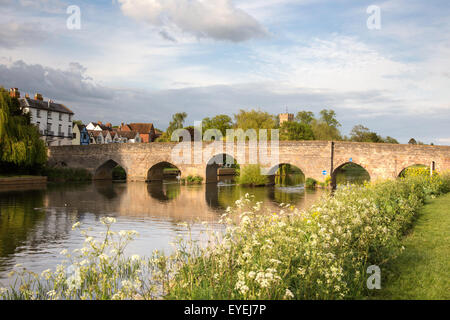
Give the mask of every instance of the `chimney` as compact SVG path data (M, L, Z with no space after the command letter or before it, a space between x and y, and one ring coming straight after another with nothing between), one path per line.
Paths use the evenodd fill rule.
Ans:
M18 88L11 88L10 91L10 97L13 98L20 98L20 91L19 93Z
M36 93L34 97L35 100L38 100L43 101L43 98L41 94L40 93Z

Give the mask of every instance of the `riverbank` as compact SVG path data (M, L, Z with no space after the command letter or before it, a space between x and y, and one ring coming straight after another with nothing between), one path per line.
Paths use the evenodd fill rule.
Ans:
M47 177L43 176L20 175L15 176L11 175L13 176L0 176L0 187L7 186L27 185L34 184L46 184L47 182Z
M438 198L428 201L426 205L421 209L414 227L410 234L406 236L402 243L405 248L404 252L395 260L387 266L388 272L382 283L382 289L373 298L378 299L441 299L446 300L450 299L450 279L448 275L448 271L450 267L450 194L446 194Z

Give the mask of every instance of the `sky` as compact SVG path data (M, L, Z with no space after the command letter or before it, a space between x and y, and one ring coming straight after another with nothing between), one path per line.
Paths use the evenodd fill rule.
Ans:
M64 104L74 111L75 118L85 122L100 121L114 123L151 122L164 131L175 112L187 112L186 126L221 113L232 116L241 109L254 109L276 114L284 112L312 111L316 113L325 108L335 110L343 133L347 136L354 125L361 124L384 136L391 136L406 144L411 137L426 143L450 145L450 3L446 0L397 0L393 1L339 0L103 0L97 1L55 0L0 0L0 86L7 88L18 87L22 94L39 92L45 97ZM71 5L79 8L80 28L73 28L75 22ZM373 7L379 8L379 20L373 20ZM368 27L368 20L379 22L379 28Z

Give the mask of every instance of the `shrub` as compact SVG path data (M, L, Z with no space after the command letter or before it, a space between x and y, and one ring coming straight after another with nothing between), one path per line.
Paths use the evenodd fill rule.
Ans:
M203 180L203 177L199 176L194 176L190 175L185 178L183 178L180 180L182 184L201 184Z
M239 177L236 178L238 184L249 186L263 186L269 183L268 176L261 174L261 170L260 165L252 164L240 168L240 173Z
M48 181L55 182L79 182L88 181L92 180L92 174L85 169L79 168L52 168L48 167L43 170L43 175L48 177Z
M113 180L125 180L127 176L126 175L126 171L120 166L116 166L113 170L112 172Z
M310 188L311 189L315 188L317 184L317 180L316 180L312 178L307 178L305 184L306 188Z

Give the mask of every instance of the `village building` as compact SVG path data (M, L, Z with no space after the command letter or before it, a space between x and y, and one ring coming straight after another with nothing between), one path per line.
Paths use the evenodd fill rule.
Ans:
M141 142L146 143L154 142L159 136L156 131L152 123L134 123L126 124L122 123L118 130L123 131L121 132L132 131L139 132L141 138Z
M73 130L73 134L72 145L89 145L90 141L89 133L87 130L85 125L79 124L74 124Z
M31 123L37 126L42 139L44 140L47 146L54 146L71 145L72 143L73 132L72 123L74 113L63 104L56 103L52 100L44 101L43 96L37 92L32 100L27 94L22 98L17 88L12 88L10 91L10 96L13 97L18 98L22 112L30 115Z

